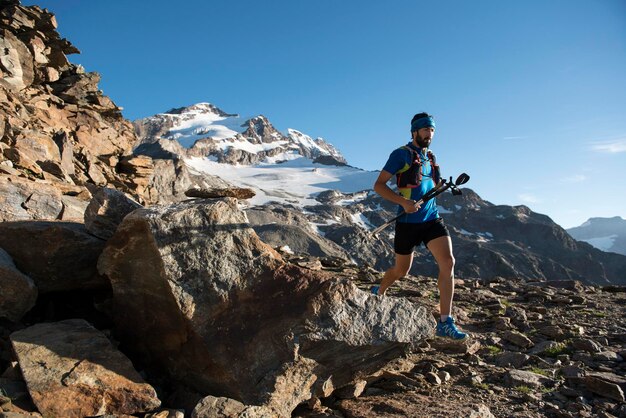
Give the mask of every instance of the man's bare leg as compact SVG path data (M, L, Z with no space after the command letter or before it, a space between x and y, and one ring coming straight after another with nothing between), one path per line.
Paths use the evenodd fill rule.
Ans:
M393 284L397 280L403 277L407 274L410 269L413 259L413 253L407 255L397 254L396 252L395 259L395 265L391 268L386 271L381 283L378 293L380 295L384 294L387 288Z
M430 251L435 259L439 267L438 284L440 295L440 315L451 315L452 302L454 293L454 268L455 260L452 251L452 244L449 236L442 236L428 242L427 247Z

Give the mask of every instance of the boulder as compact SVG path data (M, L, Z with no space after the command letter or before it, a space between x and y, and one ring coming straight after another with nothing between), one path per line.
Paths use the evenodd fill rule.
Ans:
M12 258L17 268L23 273L29 276L35 283L40 293L59 291L95 289L108 288L108 281L97 273L97 260L106 242L88 233L83 224L57 221L16 221L0 223L0 245Z
M0 221L7 221L33 219L57 219L62 211L63 207L61 191L49 185L25 180L24 179L10 174L9 176L0 176Z
M221 397L208 396L203 398L194 409L191 416L193 418L225 418L237 416L247 407L240 402L232 399Z
M584 383L587 388L592 392L599 395L622 403L626 401L625 397L624 392L618 384L604 379L600 377L590 375L583 378Z
M504 382L507 387L514 387L525 386L534 389L538 389L546 386L550 387L554 385L555 381L547 377L533 372L513 369L507 372L504 377Z
M299 403L352 383L377 370L389 360L403 354L408 346L433 334L434 321L426 309L403 299L377 297L359 290L351 281L335 279L326 273L304 269L284 262L280 255L260 240L247 223L246 215L238 209L236 198L197 200L170 205L139 209L126 216L104 250L98 262L98 270L109 278L113 288L116 331L126 345L154 365L161 365L174 380L182 381L199 392L219 397L228 397L252 408L270 409L276 416L288 416Z
M110 414L130 414L146 412L161 406L155 391L134 369L130 360L114 348L106 337L84 320L76 319L52 323L38 324L11 334L10 338L30 394L33 401L43 416L80 417Z
M21 273L16 267L8 253L0 247L0 289L3 289L0 293L0 318L6 318L14 322L19 321L23 315L31 309L35 304L37 297L37 290L31 278Z
M85 187L44 180L31 181L13 174L0 177L0 222L20 220L70 220L83 219L85 209L91 195Z
M513 352L505 352L498 355L495 360L496 365L500 367L512 367L517 369L522 367L527 364L530 359L529 355L523 353Z
M228 188L209 188L211 189L194 187L186 191L185 194L186 196L194 198L212 198L233 197L239 199L249 199L255 196L256 194L253 189L247 188L232 187Z
M127 196L123 193L117 190L109 188L100 188L93 196L91 201L85 211L84 218L85 228L92 234L102 239L107 239L111 237L125 216L136 209L143 206Z
M572 341L572 347L575 349L584 351L592 353L597 353L602 351L602 346L595 341L587 338L577 338Z
M510 330L502 333L502 338L507 341L520 347L525 348L532 347L533 343L527 336L519 332Z

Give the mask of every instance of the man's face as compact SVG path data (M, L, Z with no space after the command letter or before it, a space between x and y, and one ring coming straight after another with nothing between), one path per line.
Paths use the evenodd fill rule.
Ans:
M418 130L412 132L413 136L413 141L418 147L425 148L429 147L435 132L435 128L431 127L425 127Z

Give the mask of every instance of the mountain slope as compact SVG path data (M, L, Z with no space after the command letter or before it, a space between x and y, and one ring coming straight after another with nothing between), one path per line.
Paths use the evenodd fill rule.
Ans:
M618 216L610 218L591 218L587 221L578 227L567 229L568 233L577 240L586 242L603 251L616 253L626 255L626 220Z

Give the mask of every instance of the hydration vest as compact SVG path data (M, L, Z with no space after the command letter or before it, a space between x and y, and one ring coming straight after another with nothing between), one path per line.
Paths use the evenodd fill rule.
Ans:
M411 153L411 165L404 171L396 173L397 181L397 186L400 188L416 188L420 186L422 179L422 172L421 168L423 163L419 152L407 146L400 147L407 150ZM427 156L432 169L431 176L436 185L441 178L439 165L436 162L435 155L429 149Z

